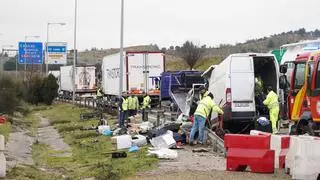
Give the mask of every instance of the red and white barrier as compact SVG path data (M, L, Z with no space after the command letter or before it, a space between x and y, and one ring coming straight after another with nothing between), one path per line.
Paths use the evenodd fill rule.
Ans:
M268 133L255 130L251 130L250 133L250 135L269 135L271 136L270 143L270 149L275 151L275 164L274 168L284 168L285 166L285 159L288 152L289 151L290 137L289 135L275 135Z
M270 150L270 135L250 135L228 134L224 135L224 144L227 151L227 160L226 169L229 171L244 171L249 165L251 172L262 173L274 173L274 150Z
M287 154L289 150L290 140L290 136L288 135L271 135L270 149L275 150L275 168L285 168L285 159Z

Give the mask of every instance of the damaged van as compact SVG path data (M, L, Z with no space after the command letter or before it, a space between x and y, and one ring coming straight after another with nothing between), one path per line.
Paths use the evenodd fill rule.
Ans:
M266 87L271 86L276 93L279 93L278 80L279 75L278 72L278 64L273 54L244 53L242 54L234 54L230 55L218 65L208 71L211 75L206 74L205 76L209 77L209 90L214 96L214 100L216 104L223 108L224 112L223 121L223 129L227 129L235 133L242 133L243 128L239 129L234 127L240 127L240 125L248 125L243 127L249 129L249 125L253 125L254 120L261 116L264 116L268 118L268 110L260 110L266 108L262 103L267 93L266 91ZM261 95L260 98L257 98L257 93ZM258 88L258 84L263 87ZM261 82L257 82L259 79Z

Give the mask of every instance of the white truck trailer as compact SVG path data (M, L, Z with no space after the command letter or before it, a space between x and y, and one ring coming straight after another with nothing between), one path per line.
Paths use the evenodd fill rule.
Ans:
M123 77L122 92L124 93L136 95L141 96L147 92L151 97L155 97L159 98L160 94L160 79L161 73L165 71L165 55L160 52L123 52ZM115 97L119 96L119 90L120 86L119 82L120 74L120 53L115 54L104 57L102 65L102 80L101 84L104 95L108 97Z
M83 66L79 67L76 67L75 78L75 92L81 94L89 93L93 93L96 91L96 87L95 66ZM65 94L70 94L73 92L73 88L72 77L73 66L61 66L60 69L60 90Z

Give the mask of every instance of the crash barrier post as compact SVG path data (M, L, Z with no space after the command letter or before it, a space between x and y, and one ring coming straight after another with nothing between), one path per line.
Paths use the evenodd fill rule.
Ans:
M251 135L229 134L224 135L224 143L227 153L227 160L226 169L229 171L244 171L249 165L251 172L258 173L274 173L274 158L275 154L274 150L270 150L270 135Z
M309 136L291 136L291 140L288 153L286 159L285 167L285 171L291 175L293 180L294 179L319 179L320 173L320 138Z

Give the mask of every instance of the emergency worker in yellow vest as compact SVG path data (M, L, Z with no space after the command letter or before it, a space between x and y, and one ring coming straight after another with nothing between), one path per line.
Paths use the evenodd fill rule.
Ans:
M148 121L148 112L147 112L150 107L151 109L150 102L151 104L151 99L149 95L147 94L146 93L143 99L142 110L142 117L143 121Z
M201 100L200 101L194 114L195 115L195 119L192 127L190 135L189 142L191 145L194 144L194 139L195 133L199 131L199 138L198 136L199 143L203 144L204 136L204 131L206 120L206 119L210 117L211 111L216 112L219 114L223 114L223 113L222 109L213 102L213 95L212 93L208 93L208 95Z
M205 87L206 86L200 86L199 91L199 100L201 100L209 94L207 93L209 93Z
M102 97L102 92L100 87L97 88L97 94L96 92L97 96L97 99L101 99Z
M120 128L124 128L125 126L125 120L127 119L128 107L128 102L127 95L124 94L120 100L119 103L120 115L120 119L119 126Z
M134 96L133 99L133 103L135 104L134 108L133 115L136 115L139 108L139 100L137 96Z
M277 125L276 125L278 120L279 110L279 106L278 95L273 91L272 87L268 86L267 88L268 92L268 94L266 98L263 102L263 104L267 106L269 110L270 119L271 121L273 134L277 133Z
M128 115L129 117L134 115L133 114L133 113L135 109L136 104L134 103L134 99L132 95L131 95L127 98L128 102Z

